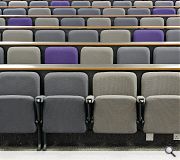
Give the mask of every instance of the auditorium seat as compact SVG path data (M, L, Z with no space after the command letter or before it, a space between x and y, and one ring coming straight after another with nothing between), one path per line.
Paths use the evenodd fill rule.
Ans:
M9 18L8 21L8 25L11 26L32 26L32 19L30 18Z
M36 18L35 21L35 26L59 26L59 22L58 18Z
M29 6L48 6L48 2L46 1L30 1Z
M9 6L28 6L28 5L27 1L9 1Z
M112 43L128 42L131 42L131 35L130 31L126 30L103 30L100 35L100 40L101 42Z
M153 6L153 2L151 1L134 1L134 6L138 6L143 7L141 6L145 7L143 6L148 7L152 7Z
M73 30L69 32L68 39L69 42L98 42L98 32L95 30Z
M175 6L180 6L180 1L176 1Z
M96 8L81 8L79 9L78 10L78 15L100 15L101 13L100 9Z
M78 52L76 48L74 47L48 47L47 49L46 47L45 54L45 64L78 64Z
M154 49L153 58L153 63L156 64L180 64L180 47L157 47Z
M39 48L37 47L10 47L7 52L7 64L41 64L41 53Z
M43 131L46 133L82 133L86 132L85 115L85 99L88 94L88 77L85 73L77 72L53 72L55 73L50 73L45 76L44 84L45 90L44 108L43 115Z
M146 100L144 118L145 123L144 126L144 131L145 133L154 134L169 134L180 133L180 123L179 119L180 113L180 89L179 91L180 85L180 73L178 72L151 72L143 74L142 79L142 94L145 98Z
M80 63L83 64L113 64L113 51L111 47L83 47L81 50Z
M7 6L7 2L4 1L0 1L0 6Z
M113 6L132 6L132 2L130 1L113 1Z
M180 17L169 17L166 22L166 25L169 26L180 26Z
M172 1L155 1L155 6L174 6L174 2Z
M129 8L127 12L129 16L130 15L150 15L151 13L150 9L146 8Z
M85 22L84 18L62 18L61 21L61 26L85 26Z
M163 42L164 40L164 32L161 30L148 30L145 29L141 30L136 30L134 31L133 40L135 42Z
M33 32L29 30L5 30L2 35L3 42L4 41L17 41L28 42L32 42L33 40Z
M155 8L154 10L153 8L152 14L157 15L163 15L166 14L164 15L176 14L176 10L173 8Z
M117 52L117 64L150 64L150 52L149 48L145 47L120 47Z
M6 24L5 19L4 18L0 18L0 26L5 26Z
M141 26L164 26L164 19L160 17L154 17L152 18L141 18L140 23Z
M70 6L70 2L68 1L51 1L50 4L52 6Z
M129 134L136 133L137 129L136 120L136 106L137 84L137 78L135 74L130 72L102 72L100 73L96 73L93 78L93 95L95 96L94 111L94 122L93 131L96 133L125 134Z
M53 11L53 15L76 15L76 9L72 8L55 8Z
M0 64L4 64L4 50L1 46L0 49Z
M171 41L176 42L174 41L179 42L180 40L180 30L168 30L166 33L166 41Z
M28 11L28 15L51 15L51 10L48 8L30 8Z
M3 15L26 15L26 10L23 8L5 8L3 11Z
M35 41L38 42L65 42L65 32L62 30L39 30L35 32Z
M114 21L114 26L138 26L138 19L136 18L115 18Z
M35 97L39 95L40 93L40 78L38 74L34 72L1 72L0 75L0 111L1 109L0 116L0 133L35 133L36 131L36 126L35 122L36 118L34 107L35 109Z
M125 15L125 10L122 8L107 8L103 9L103 15Z
M88 18L87 22L87 26L111 26L111 19L109 18Z
M90 1L72 1L71 6L90 6L91 5Z
M109 1L92 1L92 6L107 6L105 7L110 6L111 6L111 2Z

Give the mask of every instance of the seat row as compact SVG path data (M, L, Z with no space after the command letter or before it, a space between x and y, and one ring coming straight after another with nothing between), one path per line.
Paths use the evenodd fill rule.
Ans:
M139 81L141 81L141 96L137 96L137 79L136 74L129 72L100 72L95 74L93 78L93 83L92 90L88 89L89 83L89 79L87 74L80 72L60 72L48 73L42 81L41 87L44 87L44 92L40 94L40 78L38 74L34 72L1 72L0 77L0 133L34 133L42 127L44 134L49 133L83 133L90 129L89 125L91 123L94 133L115 134L133 134L137 132L137 122L138 122L146 135L151 134L151 138L155 134L174 134L174 141L177 134L180 134L180 123L179 119L180 113L180 72L148 72L143 74ZM44 111L40 112L40 108ZM89 93L93 95L89 96L88 97ZM46 142L43 143L46 147ZM145 112L142 111L144 108Z
M172 30L168 30L167 32L157 29L151 30L153 29L139 29L141 30L136 30L132 33L128 30L103 30L99 33L95 30L70 30L66 35L64 30L38 30L33 34L33 31L29 30L4 30L2 34L2 41L17 41L34 42L32 41L39 42L66 42L64 41L71 42L101 42L110 43L131 42L165 42L163 41L172 42L176 42L180 41L180 30L176 29ZM33 41L33 36L34 35L35 39Z
M79 54L77 48L73 47L47 47L44 52L41 53L40 49L37 47L10 47L5 55L3 48L0 48L0 64L4 64L4 60L7 59L7 64L43 64L41 63L48 64L114 64L151 64L149 63L158 64L180 64L180 47L156 47L151 55L149 47L121 47L117 50L117 54L111 47L83 47Z
M46 1L31 1L30 0L29 5L27 1L10 1L9 3L4 1L2 1L0 2L0 6L35 6L108 6L106 7L111 6L111 2L109 1L93 1L92 3L89 1L71 1L73 2L67 1L56 1L54 0L50 2ZM134 1L136 2L128 1L113 1L112 4L114 6L133 6L131 5L138 6L142 6L151 7L153 6L153 2L151 1ZM170 1L166 0L168 1L155 1L154 4L156 6L180 6L180 1L172 2L174 1Z
M144 26L166 26L164 25L171 26L180 26L180 17L169 17L165 22L164 18L159 17L155 17L151 18L152 17L145 17L147 18L142 18L139 20L136 18L115 18L113 22L112 22L110 18L88 18L87 21L83 18L62 18L60 21L60 23L58 18L36 18L34 24L32 18L11 18L7 19L7 24L6 21L4 18L0 18L0 26L6 26L6 24L9 26L33 26L31 25L40 26L86 26L84 25L91 26L139 26L137 25Z
M171 15L180 14L180 9L177 9L177 11L173 8L155 8L151 10L152 9L146 8L131 8L127 9L127 13L125 9L121 8L104 8L101 13L101 9L97 8L82 8L78 9L72 8L57 8L53 9L45 8L32 8L28 9L20 8L7 8L5 9L0 9L0 16L1 14L6 15L27 15L25 14L32 15L73 15L102 15L100 14L105 15L141 15Z

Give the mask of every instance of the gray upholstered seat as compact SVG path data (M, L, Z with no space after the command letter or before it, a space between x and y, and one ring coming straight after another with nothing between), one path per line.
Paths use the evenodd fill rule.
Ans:
M45 76L44 84L45 90L45 96L46 96L44 104L43 127L43 131L46 133L82 133L86 131L85 118L85 99L88 94L88 77L85 73L75 72L64 72L58 73L60 72L56 72L54 73L50 73Z
M135 1L134 4L134 6L141 6L152 7L153 6L153 2L151 1Z
M113 52L112 48L108 47L83 47L81 50L80 63L83 64L113 64Z
M29 30L5 30L2 35L2 40L5 41L17 41L28 42L32 42L33 40L33 32Z
M36 18L35 21L35 25L38 26L59 26L59 22L58 18Z
M88 18L87 22L87 26L111 26L111 19L109 18Z
M109 1L93 1L92 4L92 6L111 6L111 2Z
M30 8L28 11L28 15L51 15L51 10L48 8Z
M10 47L7 52L7 64L41 64L41 53L39 48L37 47Z
M180 1L176 1L175 6L180 6Z
M71 6L90 6L91 5L89 1L72 1Z
M164 26L164 19L160 17L154 17L152 18L141 18L140 23L141 26Z
M0 116L0 133L32 133L36 132L35 115L34 107L35 101L35 97L39 95L40 93L40 78L38 74L34 72L1 72L0 75L0 111L1 109Z
M7 8L3 10L3 15L26 15L26 10L23 8Z
M107 42L111 43L116 42L116 43L123 42L131 42L131 35L130 31L126 30L103 30L100 35L100 41L103 42Z
M174 2L172 1L156 1L155 4L155 6L174 6Z
M120 47L117 52L117 64L150 64L150 52L149 48L145 47Z
M127 12L128 12L128 15L150 15L151 13L150 9L146 8L129 8Z
M48 6L48 2L46 1L30 1L29 6Z
M28 6L28 3L25 1L10 1L9 4L9 6Z
M96 133L117 133L115 134L121 133L125 134L126 133L131 134L136 132L137 131L136 120L136 107L137 83L137 79L135 74L130 72L102 72L94 75L93 80L93 95L95 96L94 113L94 122L93 131Z
M166 33L166 41L174 41L179 42L180 40L180 30L168 30Z
M154 49L153 58L153 63L156 64L180 64L180 47L157 47Z
M107 8L103 9L103 15L125 15L125 10L122 8Z
M138 19L136 18L115 18L114 21L114 26L138 26Z
M142 79L142 94L146 99L144 118L145 121L144 130L145 133L164 134L172 134L176 133L179 134L180 132L180 120L179 122L180 116L180 84L180 73L178 72L151 72L143 74Z
M36 30L35 37L35 41L38 42L65 42L65 32L61 30L38 30L37 32Z
M169 17L166 22L166 25L169 26L180 26L180 17Z
M85 22L84 18L62 18L61 22L61 26L85 26Z
M76 15L76 9L72 8L55 8L53 11L53 15Z
M4 18L0 18L0 26L5 26L6 25L5 20Z
M101 13L100 9L96 8L81 8L79 9L78 10L78 15L100 15Z
M69 32L68 39L69 42L98 42L98 32L95 30L73 30Z
M4 1L0 1L0 6L7 6L7 2Z
M132 6L132 2L130 1L113 1L113 6Z
M4 64L4 49L0 47L0 64Z

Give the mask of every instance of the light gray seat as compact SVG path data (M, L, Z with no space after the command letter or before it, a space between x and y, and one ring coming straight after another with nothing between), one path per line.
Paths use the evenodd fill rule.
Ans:
M55 8L53 11L53 15L76 15L76 9L72 8Z
M180 9L178 9L177 14L180 14Z
M176 1L175 6L180 6L180 1Z
M179 134L180 132L180 120L179 122L180 116L180 84L180 73L178 72L151 72L143 74L142 79L142 94L145 98L146 100L144 118L145 123L144 126L144 131L145 133L164 134L175 134L173 133Z
M166 33L166 41L174 41L179 42L180 40L180 30L168 30Z
M108 47L83 47L81 50L81 54L80 63L83 64L113 64L113 52L112 48Z
M9 4L9 6L28 6L28 3L25 1L10 1Z
M91 5L89 1L72 1L71 6L90 6Z
M37 47L10 47L7 52L7 64L41 64L41 56L40 49Z
M28 15L51 15L51 10L48 8L30 8L28 11Z
M156 1L155 4L155 6L174 6L174 2L172 1Z
M101 13L100 9L96 8L81 8L79 9L78 10L78 15L100 15Z
M0 47L0 64L4 64L4 49Z
M69 32L68 39L69 42L98 42L98 32L95 30L73 30Z
M56 72L54 73L50 73L45 76L44 84L45 88L45 95L46 97L44 101L43 130L46 133L83 133L86 131L85 116L85 99L88 94L88 77L85 73L75 72L66 72L62 73Z
M132 6L132 2L130 1L113 1L113 6Z
M117 64L150 64L150 52L149 48L145 47L120 47L117 52Z
M94 122L93 131L96 133L104 133L125 134L131 134L136 132L137 130L136 119L136 108L137 82L137 78L135 74L130 72L103 72L99 73L96 73L93 78L93 95L95 96L94 113Z
M85 22L84 18L62 18L61 22L61 26L85 26Z
M38 74L34 72L1 72L0 75L0 111L1 109L0 116L0 133L34 133L36 132L35 115L35 97L39 95L40 93L40 78Z
M114 26L138 26L138 19L136 18L115 18L114 21Z
M103 15L125 15L125 10L122 8L107 8L103 9Z
M150 15L151 13L150 9L146 8L129 8L127 12L128 12L128 15Z
M6 25L5 20L4 18L0 18L0 26L5 26Z
M131 35L130 31L126 30L103 30L100 35L100 41L102 42L111 43L115 42L113 43L126 42L131 42Z
M26 15L26 10L23 8L8 8L3 10L3 15Z
M141 6L152 7L153 6L153 2L151 1L135 1L134 4L134 6L140 6L143 7Z
M88 18L87 22L87 26L111 26L111 19L109 18Z
M92 4L92 6L111 6L111 2L109 1L93 1Z
M30 30L5 30L2 35L3 42L4 41L17 41L28 42L32 42L33 40L33 32Z
M4 1L0 1L0 6L7 6L7 2Z
M46 1L30 1L29 6L48 6L48 2Z
M35 21L35 26L59 26L59 22L58 18L36 18Z
M140 23L141 26L164 26L164 19L160 17L154 17L152 18L141 18Z
M166 25L169 26L180 26L180 17L169 17L166 22Z
M36 30L35 37L35 41L38 42L65 42L65 32L62 30L38 30L37 32Z
M154 49L153 58L153 63L156 64L180 64L180 47L157 47Z

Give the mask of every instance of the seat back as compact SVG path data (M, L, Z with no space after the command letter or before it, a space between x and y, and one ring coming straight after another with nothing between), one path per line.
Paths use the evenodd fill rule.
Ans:
M146 8L129 8L127 12L129 16L130 15L150 15L151 13L150 9Z
M8 21L8 25L11 26L32 26L32 19L30 18L9 18Z
M174 41L179 42L180 40L180 30L176 30L178 29L174 30L168 30L166 33L166 41L171 41L176 42Z
M4 49L0 47L0 64L4 64Z
M93 1L92 4L92 6L111 6L111 2L109 1Z
M25 1L10 1L9 4L9 6L28 6L28 3Z
M7 2L4 1L0 1L0 6L7 6Z
M103 15L125 15L125 10L122 8L107 8L103 9Z
M114 26L138 26L138 19L136 18L115 18L114 21Z
M140 23L141 26L164 26L164 19L160 17L154 17L152 18L141 18Z
M132 6L132 2L130 1L113 1L113 6Z
M36 18L35 23L36 26L59 26L59 22L58 18Z
M5 19L4 18L0 18L0 26L5 26L6 24Z
M81 8L79 9L78 10L78 15L100 15L101 13L100 9L96 8Z
M167 19L166 24L168 26L180 26L180 17L171 17Z
M51 1L50 4L52 6L70 6L70 2L68 1Z
M51 10L48 8L30 8L28 11L28 15L51 15Z
M30 1L29 6L48 6L48 2L46 1Z
M61 26L85 26L85 22L84 18L62 18L61 22Z
M26 10L23 8L7 8L3 10L3 15L26 15Z
M172 1L156 1L155 4L155 6L174 6L174 2Z
M152 7L153 6L153 2L151 1L135 1L134 4L134 6L141 6Z
M87 26L111 26L111 22L110 18L88 18L87 22Z
M90 6L92 4L88 1L72 1L71 6Z
M55 8L53 11L53 15L76 15L76 9L72 8Z
M155 15L161 15L168 14L166 15L172 14L176 14L176 10L173 8L156 8L154 9L153 9L152 13Z

